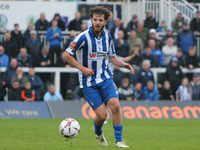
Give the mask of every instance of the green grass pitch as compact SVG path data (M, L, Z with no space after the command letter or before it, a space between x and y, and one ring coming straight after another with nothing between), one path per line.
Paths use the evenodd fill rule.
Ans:
M103 131L108 143L108 147L103 147L98 145L96 141L95 136L93 130L93 119L77 119L81 126L81 130L79 134L76 138L68 140L66 138L62 137L58 130L59 130L59 124L64 119L0 119L0 150L56 150L65 150L69 149L80 150L106 150L121 149L113 147L115 146L114 132L112 126L112 121L108 119L108 124L103 126ZM123 132L123 138L130 147L129 149L134 150L200 150L200 120L138 120L140 119L130 120L124 119L123 122L124 127Z

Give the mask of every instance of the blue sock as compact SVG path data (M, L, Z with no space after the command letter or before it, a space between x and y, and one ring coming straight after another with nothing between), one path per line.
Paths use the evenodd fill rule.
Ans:
M97 135L101 135L102 133L102 126L99 126L95 124L95 121L94 124L95 132Z
M123 125L116 125L114 126L113 126L115 134L116 142L122 141L122 131Z

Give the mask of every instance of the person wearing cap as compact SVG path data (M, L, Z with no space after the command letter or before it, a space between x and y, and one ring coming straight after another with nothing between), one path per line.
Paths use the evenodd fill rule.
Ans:
M22 48L21 47L20 52L16 59L17 59L18 65L20 67L31 67L32 65L32 57L28 54L27 53L27 49L26 48Z
M137 34L137 37L141 38L141 40L142 40L144 45L145 45L147 40L149 36L149 32L148 28L145 28L144 26L144 22L142 21L138 21L137 26L138 26L136 30L135 30Z
M137 28L137 24L138 20L137 15L133 15L132 18L131 22L130 20L129 22L126 29L128 33L129 32L132 30L135 30Z
M73 30L77 31L81 31L81 23L82 25L81 13L80 12L76 12L75 15L75 19L74 19L71 21L70 22L68 28L69 31Z
M28 54L30 54L33 60L35 59L38 54L39 53L40 53L42 46L42 44L38 36L37 35L37 31L35 30L31 30L30 33L30 37L27 41L25 46L27 49Z
M184 19L182 15L182 13L178 13L176 18L172 21L171 25L173 29L174 32L178 32L182 31L183 23L184 23Z
M198 73L194 73L193 76L191 83L190 81L190 85L191 87L193 92L192 95L192 100L200 100L200 87L199 74Z
M50 27L50 23L45 19L45 14L43 13L40 14L40 19L37 20L35 25L35 29L38 31L45 31Z
M171 59L170 65L168 66L166 71L164 75L164 81L168 80L170 82L171 86L172 93L174 97L176 96L175 93L181 83L184 76L184 75L181 69L178 65L178 60L176 56L173 56Z
M153 19L153 14L150 10L148 13L147 11L147 17L145 21L144 22L144 27L149 28L147 29L152 29L152 28L156 29L158 26L158 21L157 23L154 17Z
M173 31L171 27L167 27L166 29L166 33L163 37L162 35L162 44L165 45L167 41L167 39L171 37L172 38L174 39L174 44L176 45L177 44L177 40L176 36L173 35Z
M196 44L196 38L193 32L189 29L189 25L188 22L184 22L183 25L183 29L182 31L178 33L177 39L177 43L180 48L182 49L184 54L187 55L189 50L189 47L194 47Z
M0 32L2 33L6 31L7 23L5 18L1 16L1 13L0 15Z
M195 35L200 33L200 11L197 11L194 18L191 20L190 25L190 30L193 31Z
M161 26L160 26L155 30L160 33L165 33L167 28L166 23L167 22L163 21L161 22Z
M27 29L24 33L23 36L24 36L25 44L27 42L30 37L30 33L32 29L33 31L34 26L32 22L29 22Z
M52 25L53 20L57 20L57 26L63 31L65 31L65 22L63 21L62 20L59 13L56 13L53 18L50 24L51 27Z
M14 29L11 33L11 42L12 40L15 44L17 49L17 54L19 54L20 47L21 49L24 45L24 38L21 32L20 30L19 32L19 24L15 23L17 24L14 24Z

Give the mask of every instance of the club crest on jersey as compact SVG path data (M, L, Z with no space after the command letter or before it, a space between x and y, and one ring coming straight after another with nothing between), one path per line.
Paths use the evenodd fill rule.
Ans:
M71 43L69 47L73 49L74 51L77 44L74 42L72 43Z
M89 53L90 58L95 58L97 53L96 52L94 53Z

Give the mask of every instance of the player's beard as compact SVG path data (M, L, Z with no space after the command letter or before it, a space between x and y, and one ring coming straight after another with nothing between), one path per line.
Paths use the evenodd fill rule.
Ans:
M101 33L103 31L104 27L104 25L98 29L97 30L93 24L92 23L92 28L95 33Z

